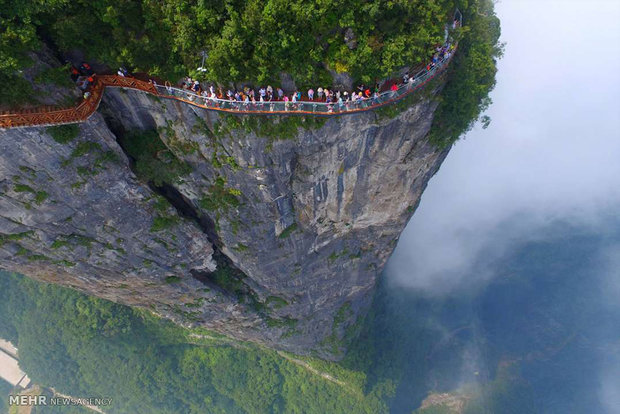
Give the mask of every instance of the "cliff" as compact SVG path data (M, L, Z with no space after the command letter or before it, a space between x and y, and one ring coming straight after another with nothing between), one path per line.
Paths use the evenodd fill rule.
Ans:
M224 115L134 91L107 89L98 113L79 126L78 137L60 144L45 128L0 130L0 267L125 304L143 307L188 326L204 327L226 335L301 354L313 353L326 358L337 358L355 332L356 323L369 307L377 278L395 246L399 236L417 206L425 186L448 153L428 143L428 134L437 104L433 98L438 85L391 119L376 112L352 114L326 120L296 117L252 117Z

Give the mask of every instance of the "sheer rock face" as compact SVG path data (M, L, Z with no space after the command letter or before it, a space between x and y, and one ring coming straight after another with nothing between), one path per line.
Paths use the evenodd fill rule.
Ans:
M185 301L184 295L202 287L197 281L189 280L185 290L164 282L166 277L188 275L191 268L211 269L215 267L212 257L212 247L204 234L194 224L180 221L165 231L154 232L150 231L155 216L176 215L176 211L137 180L129 168L127 159L100 115L96 114L86 123L82 124L80 136L70 144L61 144L54 141L44 128L32 128L0 132L0 267L47 281L73 287L97 296L132 305L154 305L175 304Z
M279 134L261 136L277 122L290 123L290 118L257 120L220 115L171 100L158 99L139 92L108 89L100 113L81 126L81 136L71 144L58 144L42 129L0 131L0 234L15 234L33 230L31 235L6 237L0 247L0 267L75 288L122 303L147 307L159 314L193 326L203 326L231 336L298 353L337 358L342 349L341 339L354 331L355 322L370 306L375 282L418 203L425 186L448 153L430 146L426 138L437 103L422 99L394 119L382 119L374 112L338 117L317 125L308 121L286 140ZM156 216L174 216L175 210L168 204L164 213L159 198L130 171L130 164L113 137L131 129L155 129L176 156L192 165L193 172L172 185L166 193L192 220L183 218L162 232L150 229ZM208 273L220 264L212 259L213 247L245 273L242 295L234 294L219 282L215 283ZM81 176L75 165L95 165L102 151L112 151L118 159L101 163L95 175ZM78 141L96 141L102 148L66 163ZM87 245L52 247L55 241L75 233L95 239ZM14 191L16 182L49 192L49 197L38 205L35 194ZM221 194L233 194L240 203L226 203ZM18 254L23 247L33 253ZM33 259L28 254L46 256ZM76 264L68 267L63 259Z

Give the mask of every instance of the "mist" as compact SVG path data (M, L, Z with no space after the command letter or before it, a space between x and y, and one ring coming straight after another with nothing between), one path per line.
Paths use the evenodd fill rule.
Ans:
M470 322L486 326L487 333L474 328L459 352L459 386L472 383L473 372L493 371L493 363L479 344L486 341L485 335L515 335L494 352L505 351L522 336L535 340L546 335L558 335L546 343L563 342L571 329L578 333L559 354L547 357L553 364L531 364L529 382L539 388L556 381L565 396L575 392L596 413L620 414L620 176L620 54L617 46L620 42L620 1L503 0L495 6L502 25L502 41L506 43L504 58L499 61L496 87L491 96L493 103L487 113L493 119L488 129L476 127L457 143L423 195L419 208L404 232L385 272L388 289L444 304L456 297L469 297L479 301ZM536 274L531 280L548 290L532 293L511 279L514 274L527 279L528 272ZM560 412L553 401L538 400L536 408L546 413ZM521 306L493 303L493 295L503 295ZM492 333L494 311L505 326ZM444 333L453 330L437 318L435 329ZM572 388L561 381L582 376ZM528 263L541 251L543 264ZM506 279L514 294L501 288ZM530 323L522 314L540 318ZM557 274L556 267L561 267L564 274ZM561 254L565 249L575 256Z
M502 41L506 43L505 56L500 60L496 88L491 95L494 102L488 113L493 122L487 130L477 127L456 144L438 174L432 179L419 207L403 235L389 264L388 273L399 284L419 288L431 293L439 293L462 288L460 276L475 266L483 252L488 259L500 255L516 240L540 237L542 229L559 221L604 228L607 215L614 214L620 204L620 107L617 100L620 95L620 57L616 49L620 41L620 27L617 22L620 11L620 1L502 1L496 6L502 25Z

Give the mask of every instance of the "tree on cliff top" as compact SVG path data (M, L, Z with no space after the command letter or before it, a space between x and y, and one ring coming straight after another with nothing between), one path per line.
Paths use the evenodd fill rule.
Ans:
M186 74L201 64L201 50L208 51L205 78L223 82L238 81L278 82L281 71L291 73L299 84L317 85L330 82L329 71L348 72L355 78L367 82L389 75L397 68L426 61L435 44L442 41L445 24L449 21L456 6L456 0L394 0L387 2L380 0L225 0L96 0L88 1L42 0L31 2L0 0L0 36L1 76L12 75L27 63L24 52L37 48L41 38L65 51L77 48L83 50L90 58L112 65L124 64L133 69L172 79Z
M29 85L19 73L32 63L26 54L41 47L42 39L59 51L82 50L88 58L113 66L124 65L135 71L141 71L172 80L188 74L221 83L250 81L278 85L281 72L291 73L299 87L331 86L331 71L349 73L354 79L369 83L388 76L401 67L426 62L437 44L443 41L445 23L450 21L457 6L463 12L465 25L460 34L459 50L449 71L448 81L433 123L431 138L438 146L448 146L471 127L490 103L488 96L495 84L496 60L501 54L499 21L493 12L493 0L124 0L41 0L26 2L19 0L0 0L0 104L18 104L28 98ZM194 69L202 63L201 51L208 51L204 73Z
M442 94L440 104L435 114L431 131L431 141L441 147L448 147L466 132L468 132L480 118L483 122L483 126L487 126L490 119L480 116L491 104L489 94L496 85L497 60L502 56L503 46L499 41L501 32L499 20L495 14L492 0L472 0L463 11L464 17L467 23L460 34L459 49L448 71L448 80Z

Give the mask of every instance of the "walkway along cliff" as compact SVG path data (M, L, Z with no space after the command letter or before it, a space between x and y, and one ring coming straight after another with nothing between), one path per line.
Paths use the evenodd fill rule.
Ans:
M226 108L138 80L119 77L101 77L93 95L76 109L53 112L3 115L0 138L0 267L42 280L64 285L116 302L141 307L190 327L202 327L242 340L257 342L274 348L333 359L340 357L370 304L376 281L419 201L425 187L449 151L429 144L428 135L443 82L440 75L448 62L443 62L412 86L360 108L319 109L321 117L304 112L288 117L266 108L272 116L240 115L249 108ZM41 127L80 121L79 127ZM389 105L402 98L407 99L396 106Z
M11 113L0 113L0 128L14 128L32 126L48 126L84 122L97 110L106 88L121 88L139 90L159 97L178 100L194 106L209 110L227 113L262 115L308 115L326 117L332 117L378 109L393 104L414 93L444 71L448 65L453 55L452 53L427 70L422 70L412 77L411 82L399 86L398 90L385 92L375 97L358 101L342 103L306 102L293 103L280 101L248 103L204 97L187 90L176 88L169 85L159 85L134 78L115 75L104 75L96 77L97 83L90 90L90 96L77 106L63 109L36 109Z

